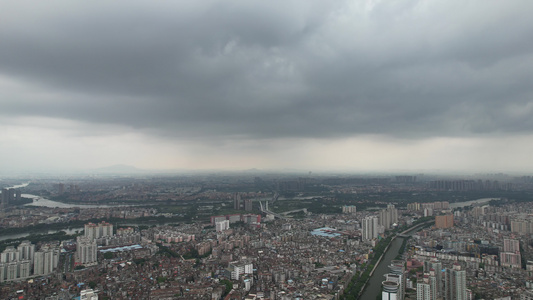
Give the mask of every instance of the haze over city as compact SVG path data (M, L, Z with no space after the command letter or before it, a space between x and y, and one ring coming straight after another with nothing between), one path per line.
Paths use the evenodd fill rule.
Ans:
M124 164L150 170L243 169L279 169L360 171L429 170L484 172L526 172L533 167L532 79L533 75L533 26L530 15L533 5L531 1L224 1L86 1L3 1L0 17L0 154L2 171L75 171Z

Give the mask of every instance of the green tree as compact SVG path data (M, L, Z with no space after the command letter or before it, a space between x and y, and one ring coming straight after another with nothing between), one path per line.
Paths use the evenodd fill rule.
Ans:
M88 285L91 289L95 289L97 285L96 282L92 281L91 280L88 284Z
M222 280L221 279L220 283L225 285L226 288L225 289L224 295L226 295L231 291L233 287L233 283L230 281L226 279Z

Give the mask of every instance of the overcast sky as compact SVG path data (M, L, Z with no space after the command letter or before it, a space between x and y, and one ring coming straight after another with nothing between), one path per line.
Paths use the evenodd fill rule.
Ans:
M446 170L500 172L529 172L533 167L533 1L478 0L364 1L285 0L281 1L175 1L28 1L2 1L0 15L0 169L5 170L62 170L96 168L116 164L126 164L145 169L277 169L377 171L398 170Z

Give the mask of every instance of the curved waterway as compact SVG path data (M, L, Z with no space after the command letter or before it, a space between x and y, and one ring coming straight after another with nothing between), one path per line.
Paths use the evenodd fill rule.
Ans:
M390 244L388 249L383 255L381 260L377 267L375 268L374 272L368 281L365 289L359 299L377 299L377 297L381 295L382 289L382 283L385 279L385 274L389 273L389 266L399 253L402 243L405 238L401 237L396 237ZM419 227L417 227L404 234L409 236L413 234L419 230Z
M121 207L138 206L136 205L129 205L125 204L117 205L100 204L96 205L86 204L78 204L66 203L55 201L39 196L31 194L22 194L21 197L32 199L32 203L25 204L25 206L34 206L54 208L102 208L117 207ZM7 187L9 189L13 189L22 188L28 186L30 182Z
M475 205L485 204L491 201L492 200L498 200L501 198L482 198L480 199L467 201L451 203L449 205L451 209L455 208L468 206L472 205L476 206Z
M87 208L99 208L120 207L124 207L137 206L135 205L105 205L101 204L97 205L83 204L79 204L65 203L51 200L44 198L40 196L29 194L22 194L22 197L31 199L34 201L23 206L34 206L54 208L78 208L82 209Z

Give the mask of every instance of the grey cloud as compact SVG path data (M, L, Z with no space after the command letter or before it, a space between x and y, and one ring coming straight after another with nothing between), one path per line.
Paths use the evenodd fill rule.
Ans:
M39 101L39 96L14 101L3 99L3 114L63 118L87 123L114 124L157 135L187 138L239 137L253 139L280 137L341 137L362 134L379 134L406 137L453 136L531 132L533 125L527 115L516 115L516 109L530 105L533 94L529 83L533 70L533 26L527 13L533 5L528 1L505 2L481 1L465 3L461 1L407 1L395 4L380 1L372 8L363 2L287 1L252 2L248 1L146 2L128 1L79 3L59 2L52 8L30 2L13 1L5 4L11 17L0 19L0 74L26 83L29 88L45 89L56 96Z

